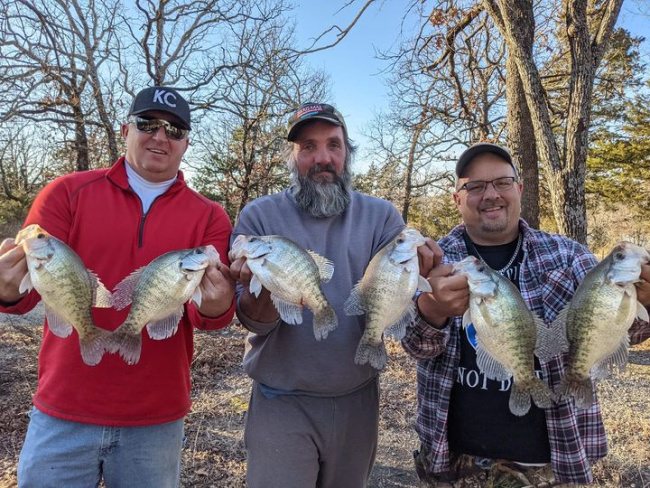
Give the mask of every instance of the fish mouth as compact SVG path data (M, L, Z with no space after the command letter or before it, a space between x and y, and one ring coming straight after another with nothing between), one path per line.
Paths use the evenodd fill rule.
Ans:
M250 236L241 234L237 236L234 241L229 252L229 258L231 262L236 259L245 257L249 259L254 259L262 257L268 254L272 251L272 245L259 236Z

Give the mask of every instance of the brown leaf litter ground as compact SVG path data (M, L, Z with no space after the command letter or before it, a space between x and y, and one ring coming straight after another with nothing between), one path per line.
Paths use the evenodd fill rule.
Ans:
M182 486L202 488L244 487L245 455L243 448L243 425L249 394L250 382L240 368L245 332L236 325L219 332L197 332L193 376L193 408L186 421L186 442L183 453ZM599 389L610 446L610 455L595 465L596 487L650 488L650 340L632 349L627 370L601 383ZM0 488L16 487L16 463L27 425L27 416L37 376L37 354L41 335L39 312L21 318L0 314ZM378 455L369 486L373 488L418 487L412 464L412 450L417 447L417 437L412 428L415 417L415 362L402 351L400 344L388 342L389 366L381 377L381 413ZM470 480L465 484L469 488L481 487L480 480Z

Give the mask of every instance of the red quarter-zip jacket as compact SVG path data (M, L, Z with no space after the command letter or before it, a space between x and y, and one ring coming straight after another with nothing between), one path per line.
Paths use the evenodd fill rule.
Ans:
M97 274L108 290L112 290L126 276L168 251L212 244L219 251L222 261L227 263L227 250L232 227L228 217L222 207L187 187L180 171L176 182L153 202L148 212L144 215L139 197L128 187L124 158L120 158L111 168L69 174L56 179L41 191L31 207L25 225L36 223L74 249L89 269ZM152 340L144 330L141 358L137 364L128 366L118 354L106 354L97 366L89 366L82 362L76 331L67 338L55 337L45 324L39 357L38 386L33 400L36 407L49 415L68 420L99 425L124 426L152 425L176 420L185 416L190 408L190 366L193 353L193 326L202 329L218 329L227 326L233 317L234 305L219 318L206 318L199 313L194 303L185 304L185 311L175 335L165 340ZM128 308L121 311L93 308L95 325L113 331L126 319ZM32 309L41 298L33 291L14 306L0 307L0 313L24 313Z

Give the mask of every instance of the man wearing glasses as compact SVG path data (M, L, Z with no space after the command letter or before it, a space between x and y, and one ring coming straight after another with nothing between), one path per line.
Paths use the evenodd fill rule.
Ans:
M33 203L24 225L37 223L49 233L67 243L111 291L124 278L166 252L211 244L217 249L224 264L209 265L201 282L202 298L200 307L188 301L176 334L164 340L153 340L143 331L140 361L130 366L117 354L105 354L97 366L89 366L82 361L77 339L55 337L46 325L39 357L39 378L28 430L19 460L18 479L19 487L97 487L102 478L107 486L175 487L179 484L183 421L190 408L190 367L193 350L193 328L216 329L228 326L234 313L234 286L229 276L227 252L232 226L223 208L187 187L179 167L187 146L191 123L189 103L173 88L156 86L139 91L120 130L126 141L126 154L110 168L74 173L56 179L42 190ZM36 292L20 295L18 285L27 272L24 251L7 238L0 247L0 312L22 314L33 308L40 298ZM125 320L128 310L94 309L93 318L98 327L113 331Z
M556 483L588 483L592 481L591 462L606 456L607 446L599 403L595 401L587 410L577 410L572 400L562 400L545 410L533 404L527 414L515 417L509 410L510 383L487 379L477 366L474 326L462 327L462 316L468 307L469 290L466 277L452 274L452 264L471 254L512 281L519 289L530 310L550 324L569 300L585 275L596 263L596 259L584 246L563 236L553 235L531 228L520 218L523 187L508 151L499 145L480 143L470 147L461 154L456 166L456 186L453 198L464 221L438 242L445 254L442 264L427 275L434 291L417 296L419 315L403 340L404 348L418 360L418 415L416 427L421 443L414 455L418 476L426 486L451 486L464 477L486 472L492 486L552 486ZM556 387L562 367L558 356L543 365L535 358L536 374L550 386ZM638 342L648 335L648 323L637 320L631 328L631 343ZM642 273L650 275L647 265Z

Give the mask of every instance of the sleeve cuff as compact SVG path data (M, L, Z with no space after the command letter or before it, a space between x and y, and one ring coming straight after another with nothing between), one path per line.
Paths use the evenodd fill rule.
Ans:
M256 334L261 335L267 335L279 325L283 321L280 319L273 322L262 322L256 321L247 316L241 309L239 304L239 300L237 300L236 313L239 320L242 325L248 330Z

